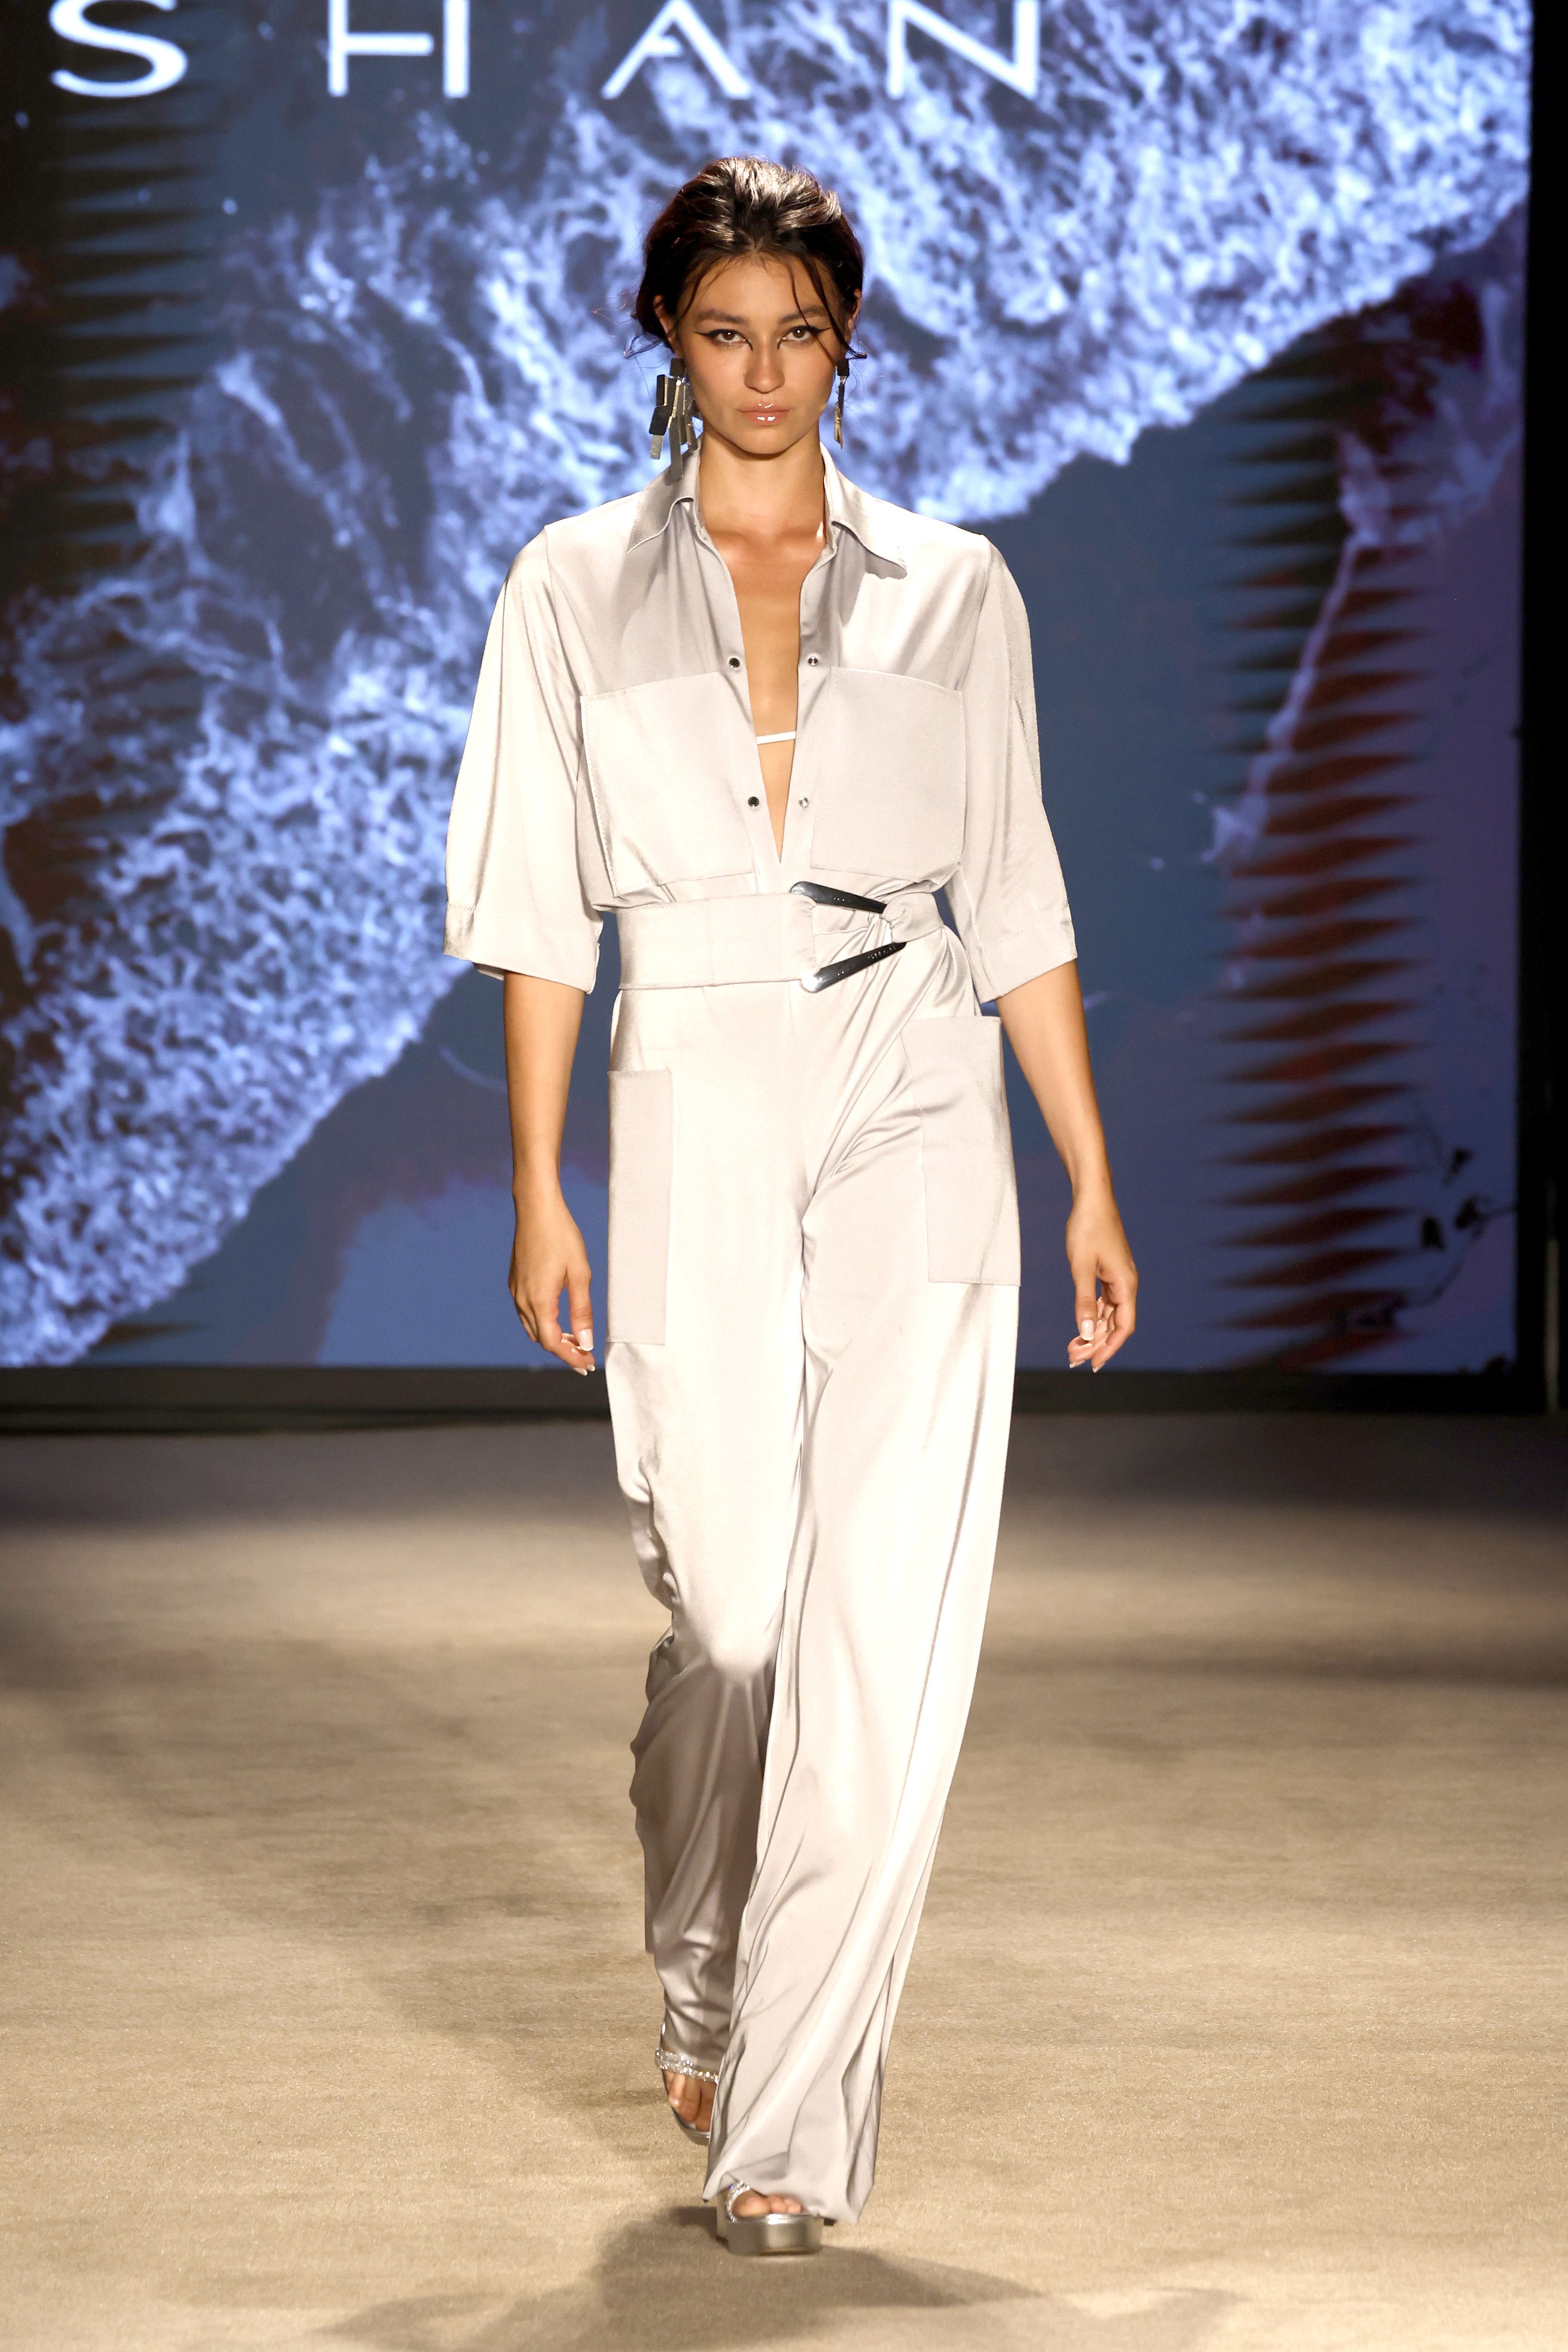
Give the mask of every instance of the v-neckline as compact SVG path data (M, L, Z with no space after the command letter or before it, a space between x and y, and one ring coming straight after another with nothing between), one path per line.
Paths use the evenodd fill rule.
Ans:
M764 810L767 814L766 837L773 855L773 874L781 884L788 866L798 751L792 758L789 787L786 791L782 838L775 836L758 745L751 694L749 666L743 666L738 678L730 673L730 683L738 686ZM805 586L824 564L833 560L837 551L827 499L826 458L824 462L822 545L811 566L802 577L796 597L796 721L795 733L797 743L801 719L802 611ZM700 470L692 503L693 522L700 543L705 543L721 567L731 599L737 637L744 656L745 636L734 576L705 522L700 505Z

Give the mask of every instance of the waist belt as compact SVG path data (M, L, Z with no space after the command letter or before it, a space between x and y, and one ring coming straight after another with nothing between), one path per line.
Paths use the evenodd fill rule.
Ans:
M796 982L814 993L900 951L912 940L942 929L931 890L900 891L884 900L860 897L821 883L801 881L784 893L715 898L616 910L623 989L676 987L781 981ZM886 935L870 949L835 960L822 950L874 924Z

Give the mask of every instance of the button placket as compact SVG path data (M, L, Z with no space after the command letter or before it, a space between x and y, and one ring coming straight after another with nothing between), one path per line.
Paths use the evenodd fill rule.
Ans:
M812 716L825 688L829 668L822 641L822 618L828 581L828 567L837 554L837 536L830 531L828 547L806 580L801 620L801 650L798 672L795 760L792 774L790 804L786 823L787 876L795 878L811 870L814 817L813 803L818 782L815 772L816 727Z
M727 635L732 646L742 640L739 603L730 569L705 528L693 500L692 521L695 538L722 578L722 607L714 613L720 646ZM777 849L760 793L744 793L743 820L753 829L762 815L762 835L752 840L753 875L759 890L769 890L779 867ZM754 730L748 679L742 652L722 655L722 675L732 688L743 720L745 740L752 745L752 761L755 763Z
M731 647L742 648L721 655L726 678L735 691L738 702L745 717L748 735L754 734L748 680L743 658L743 640L738 600L730 569L707 530L693 499L690 509L693 535L722 586L709 596L709 610L721 649L727 637Z

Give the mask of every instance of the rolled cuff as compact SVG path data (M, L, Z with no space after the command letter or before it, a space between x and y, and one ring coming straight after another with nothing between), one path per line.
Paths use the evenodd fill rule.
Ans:
M545 979L591 992L595 980L598 957L597 935L579 929L569 934L552 932L517 915L499 916L489 909L461 907L447 903L443 952L470 962L492 977L503 978L508 971Z
M1030 981L1077 959L1076 937L1070 918L1064 913L1059 919L1023 934L986 940L982 947L971 952L971 965L977 995L983 1003L992 1002Z

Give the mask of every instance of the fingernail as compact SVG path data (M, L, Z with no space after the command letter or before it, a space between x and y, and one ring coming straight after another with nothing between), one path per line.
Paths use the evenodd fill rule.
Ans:
M588 1328L579 1331L575 1336L577 1345L585 1352L592 1352L594 1346L594 1334L592 1328Z
M573 1368L580 1377L589 1377L589 1368L585 1367L574 1367Z
M1095 1325L1092 1319L1086 1318L1079 1322L1079 1335L1083 1339L1088 1340L1093 1338L1095 1330Z

